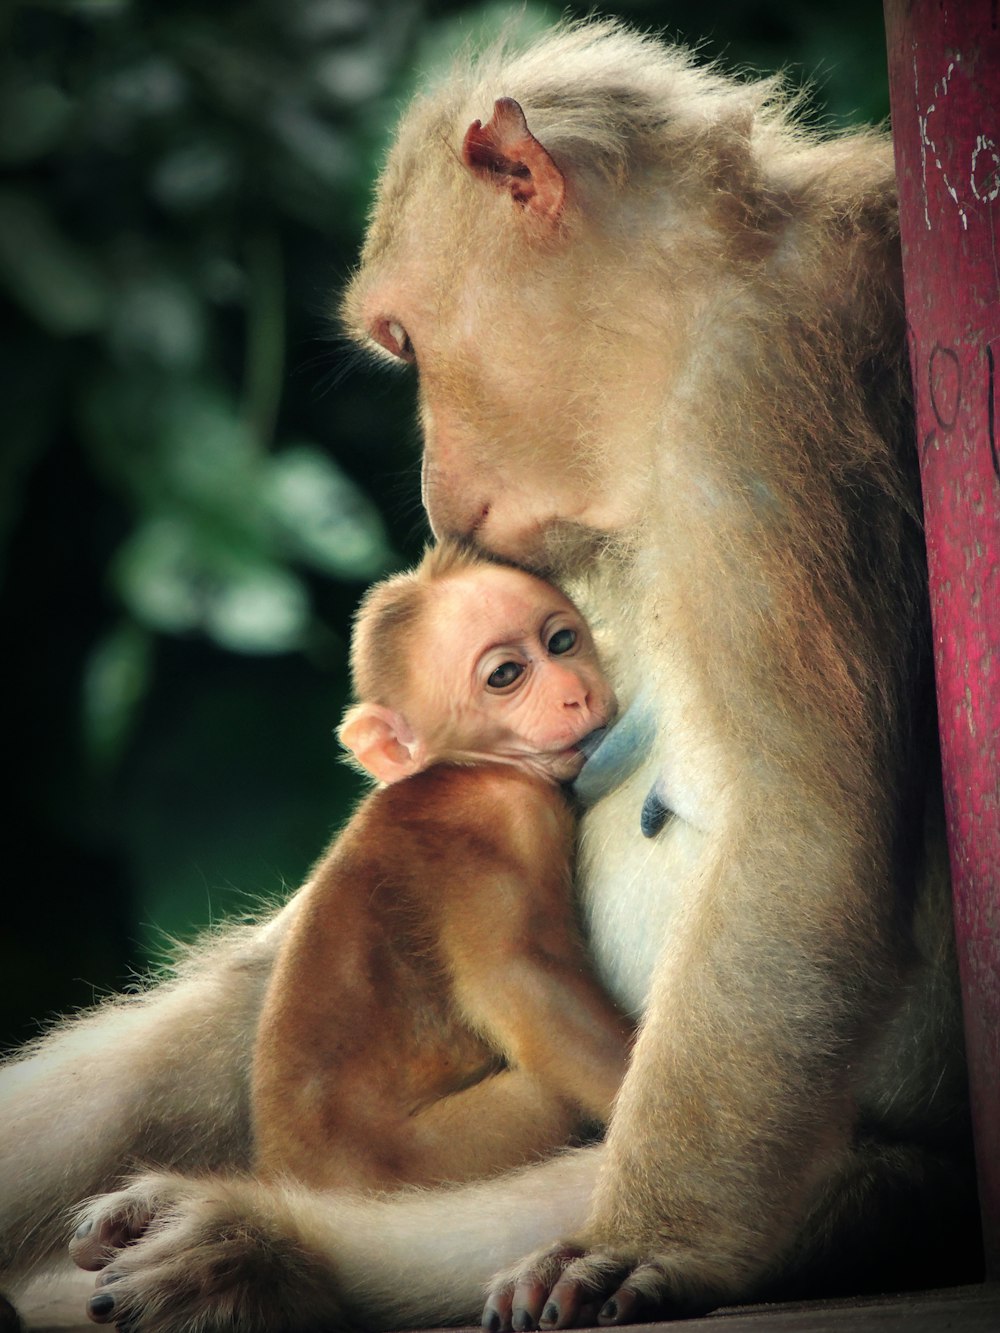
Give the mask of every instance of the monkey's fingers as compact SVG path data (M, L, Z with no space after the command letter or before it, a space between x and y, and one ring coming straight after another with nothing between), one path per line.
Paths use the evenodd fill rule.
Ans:
M567 1265L551 1290L539 1322L539 1327L546 1330L575 1327L595 1323L595 1312L604 1308L608 1295L617 1291L622 1280L629 1272L631 1265L629 1261L619 1256L586 1254L575 1259Z
M89 1200L77 1210L75 1230L69 1244L70 1257L78 1267L90 1271L104 1268L112 1259L117 1251L141 1237L162 1205L162 1192L155 1187L155 1177L146 1177L138 1180L126 1189Z
M598 1323L603 1326L637 1323L655 1319L696 1313L695 1309L677 1299L676 1288L663 1264L654 1259L636 1265L624 1280L602 1305L598 1313Z
M537 1328L550 1292L567 1265L583 1253L579 1247L560 1245L531 1255L514 1268L497 1275L491 1283L482 1318L482 1326L486 1333L505 1333L513 1329L520 1333Z
M593 1325L611 1326L703 1313L707 1306L679 1297L677 1275L667 1258L651 1257L640 1260L620 1252L580 1253L569 1256L555 1280L537 1318L537 1328L548 1330ZM509 1326L516 1330L536 1327L529 1320L538 1307L533 1285L545 1273L525 1266L513 1292ZM520 1305L518 1292L523 1288L532 1298Z
M248 1207L238 1185L178 1180L175 1197L154 1217L141 1238L119 1250L101 1274L85 1309L93 1323L116 1326L131 1333L233 1333L299 1333L306 1329L337 1329L345 1333L357 1326L348 1317L339 1298L335 1277L319 1256Z

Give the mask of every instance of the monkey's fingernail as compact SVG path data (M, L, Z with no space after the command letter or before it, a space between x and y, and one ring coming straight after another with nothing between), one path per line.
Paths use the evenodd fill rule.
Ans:
M488 1333L498 1333L502 1326L502 1318L497 1310L489 1308L484 1311L482 1322L482 1328Z
M522 1308L514 1312L512 1319L512 1326L516 1333L529 1333L536 1328L535 1322L528 1310Z
M541 1315L539 1322L539 1328L547 1328L555 1326L559 1319L560 1313L559 1306L554 1302L550 1301L545 1307Z
M606 1302L599 1312L599 1319L603 1321L613 1322L619 1318L619 1306L617 1300L613 1298Z
M117 1282L121 1279L121 1274L112 1272L106 1270L97 1277L95 1285L98 1287L105 1287Z
M88 1303L88 1310L91 1316L102 1320L111 1314L115 1306L115 1299L113 1295L105 1293L92 1296Z
M82 1239L89 1235L93 1230L94 1224L92 1219L87 1219L79 1224L74 1233L74 1238L78 1239Z

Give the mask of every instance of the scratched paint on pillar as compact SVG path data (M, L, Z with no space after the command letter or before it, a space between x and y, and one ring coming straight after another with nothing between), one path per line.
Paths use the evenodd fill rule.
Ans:
M1000 1278L1000 727L1000 480L996 376L1000 342L1000 34L996 0L885 0L897 174L899 178L906 303L923 487L948 826L985 1235L991 1277Z

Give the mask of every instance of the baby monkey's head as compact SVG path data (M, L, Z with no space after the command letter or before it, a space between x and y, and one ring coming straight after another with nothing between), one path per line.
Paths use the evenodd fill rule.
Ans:
M572 780L586 762L579 742L611 720L617 704L602 671L589 628L575 605L554 586L533 575L447 541L428 549L417 568L373 586L361 604L355 622L350 662L356 703L347 713L337 735L359 763L381 782L394 782L439 762L505 761L559 783Z

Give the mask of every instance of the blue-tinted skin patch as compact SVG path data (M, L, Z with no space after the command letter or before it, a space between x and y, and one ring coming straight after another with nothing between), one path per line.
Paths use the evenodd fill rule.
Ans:
M573 790L583 806L588 807L622 784L649 756L656 733L656 720L652 699L648 694L640 693L629 708L612 727L593 732L579 745L587 756L587 762L573 784ZM654 785L644 803L640 816L640 829L645 837L654 837L673 813L658 796Z

